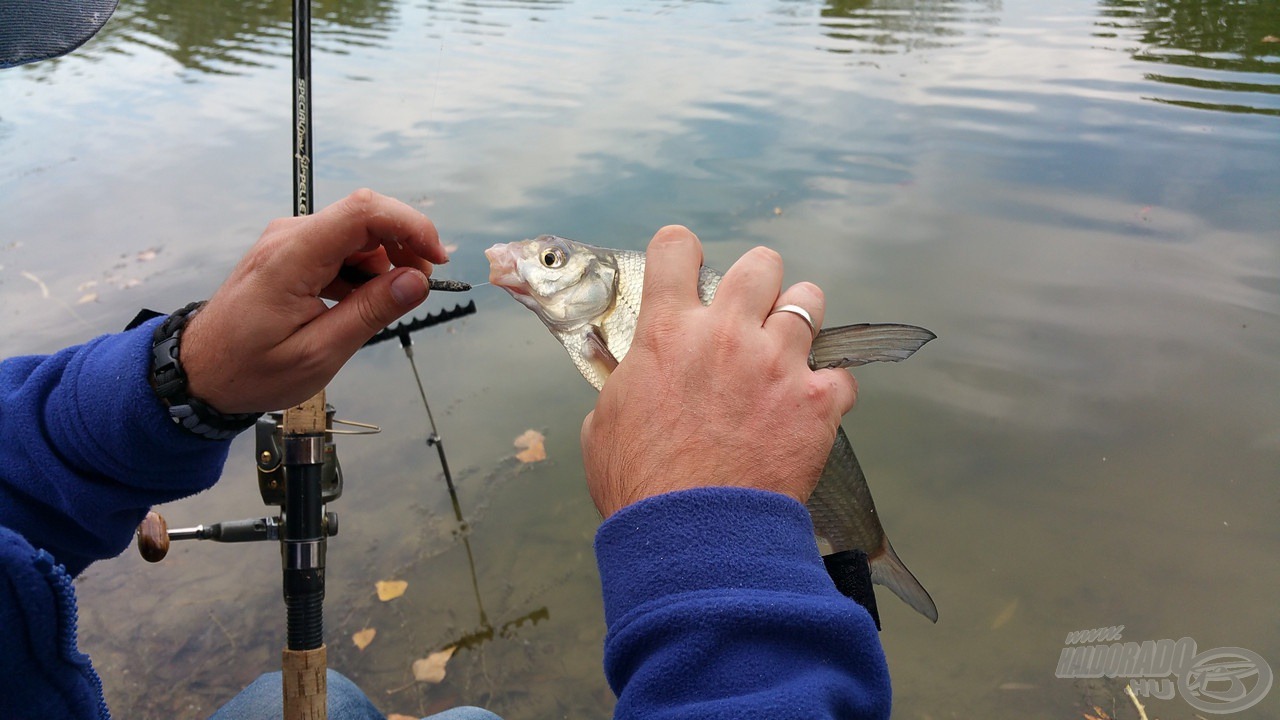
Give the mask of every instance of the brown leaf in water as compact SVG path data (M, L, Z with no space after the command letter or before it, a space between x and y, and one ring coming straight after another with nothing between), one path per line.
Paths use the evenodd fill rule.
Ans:
M1108 713L1099 706L1095 705L1093 709L1096 715L1092 715L1087 711L1083 713L1083 717L1087 720L1114 720Z
M547 456L544 445L545 437L536 430L530 429L515 439L514 443L515 447L523 449L516 455L517 459L524 463L530 463L545 460Z
M420 682L439 683L444 679L446 672L446 665L456 650L456 646L451 646L413 662L412 669L415 679Z
M993 630L999 629L1010 621L1015 615L1018 608L1019 598L1014 598L993 620L990 627Z
M376 588L378 597L381 601L386 602L399 597L405 593L408 584L407 581L397 580L391 580L389 581L376 581Z
M365 628L353 634L352 639L357 648L362 651L372 642L375 637L377 632L375 628Z

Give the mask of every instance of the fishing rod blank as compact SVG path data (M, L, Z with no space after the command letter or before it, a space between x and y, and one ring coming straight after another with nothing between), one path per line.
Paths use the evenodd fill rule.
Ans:
M301 405L284 411L282 424L285 496L281 537L283 588L287 617L287 644L282 656L283 720L325 720L327 716L327 660L323 637L323 611L326 540L322 486L327 419L324 389ZM304 216L312 213L313 191L311 112L311 0L293 0L293 158L294 216Z

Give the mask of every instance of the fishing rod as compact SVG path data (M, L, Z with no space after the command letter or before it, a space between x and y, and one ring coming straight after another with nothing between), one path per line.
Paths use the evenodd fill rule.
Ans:
M281 506L283 525L281 536L283 591L286 608L287 640L282 656L283 720L327 720L327 652L323 640L323 603L328 529L325 525L323 482L326 454L326 438L335 469L337 462L328 429L332 426L324 388L317 395L282 413L280 424L284 494ZM311 103L311 0L293 0L292 36L294 216L310 215L313 197Z
M138 528L138 549L146 561L157 562L165 557L172 540L196 539L222 542L279 541L281 546L282 582L286 613L286 645L282 653L283 720L327 720L327 650L322 638L327 538L338 533L338 517L325 506L342 495L343 479L333 435L378 432L377 426L334 419L334 408L327 403L324 388L296 407L263 415L255 425L259 490L266 505L280 507L279 515L169 531L165 519L152 510ZM294 217L310 215L314 207L313 156L311 116L311 0L293 0L293 54L292 73ZM385 329L366 344L398 336L410 361L424 405L428 402L412 354L410 332L476 312L472 303ZM461 513L440 436L427 404L432 433L427 442L436 446L459 520ZM471 286L459 281L431 279L431 289L454 292L469 290ZM339 275L355 287L372 278L355 267L343 267ZM356 430L334 429L335 423L358 426Z

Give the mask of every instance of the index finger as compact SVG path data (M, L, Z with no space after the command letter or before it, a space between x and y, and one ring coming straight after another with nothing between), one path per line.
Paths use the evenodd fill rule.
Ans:
M434 225L426 216L400 201L362 188L306 219L298 229L304 237L301 242L289 243L283 250L286 261L281 267L293 267L317 264L323 267L337 267L352 253L373 251L379 245L386 247L390 258L414 256L433 263L443 263L449 260Z
M647 248L642 296L641 313L643 318L646 309L664 307L685 307L700 304L697 285L702 259L702 251L699 239L685 227L676 225L662 227L655 235Z

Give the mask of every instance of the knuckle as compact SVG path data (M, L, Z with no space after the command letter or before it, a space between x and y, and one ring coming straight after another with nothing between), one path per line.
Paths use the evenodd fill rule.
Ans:
M359 216L367 214L370 210L376 199L376 194L370 188L361 188L354 191L343 200L344 209L351 214Z
M743 347L743 339L734 327L729 325L717 324L710 329L710 339L717 351L717 355L721 357L739 357Z
M748 254L757 262L779 266L783 264L782 257L777 251L765 246L757 246L751 249Z
M290 217L288 218L277 218L270 221L266 227L263 236L271 236L283 233L295 225L297 218Z
M825 294L819 286L811 282L805 281L801 281L794 286L797 291L809 297L818 306L825 306Z
M361 322L367 329L376 331L384 327L386 323L382 321L382 315L379 311L379 307L367 293L358 293L351 299L355 302L357 314Z
M657 321L643 324L637 328L635 335L635 344L647 348L656 353L665 353L677 345L682 334L681 329L677 323Z

